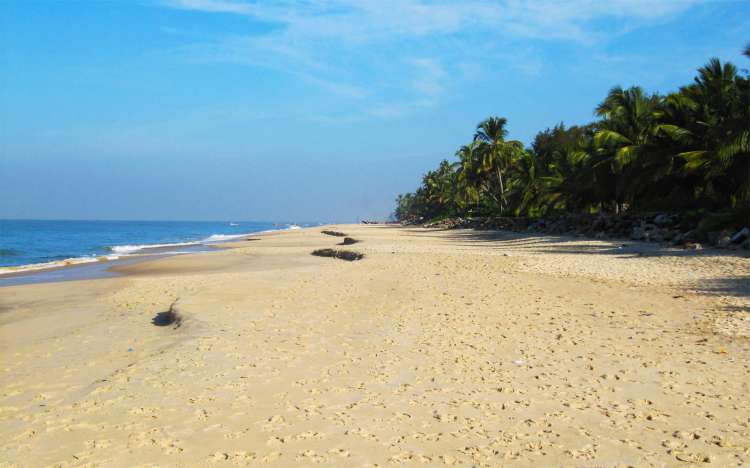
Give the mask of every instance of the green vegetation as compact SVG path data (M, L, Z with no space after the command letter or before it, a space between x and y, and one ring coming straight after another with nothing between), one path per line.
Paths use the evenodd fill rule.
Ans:
M669 95L650 94L639 87L612 89L595 111L597 120L587 125L567 127L563 123L537 134L529 149L519 141L507 140L506 118L491 117L478 124L473 140L456 152L457 162L443 160L437 169L427 172L416 192L398 196L395 216L397 220L414 222L454 216L515 216L536 217L559 213L670 211L709 213L727 213L728 219L750 221L750 76L733 65L713 59L699 70L694 82ZM743 52L750 57L750 46Z

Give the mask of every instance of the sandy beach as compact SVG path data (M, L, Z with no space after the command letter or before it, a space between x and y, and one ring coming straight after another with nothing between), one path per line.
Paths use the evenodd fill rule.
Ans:
M650 244L490 232L353 225L269 233L227 245L231 249L173 257L120 267L121 277L0 288L0 466L240 466L253 464L359 466L409 465L520 466L739 466L750 462L750 260L745 253L714 250L687 251ZM313 250L331 247L365 253L364 259L352 262L309 255ZM180 325L156 326L153 319L172 305L182 318ZM341 238L321 234L321 229L341 230L361 242L337 248Z

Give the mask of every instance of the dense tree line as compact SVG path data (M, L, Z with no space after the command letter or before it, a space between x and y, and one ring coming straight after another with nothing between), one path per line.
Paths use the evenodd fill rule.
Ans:
M537 134L530 147L507 137L506 118L491 117L479 123L472 140L456 152L454 161L443 160L437 168L426 173L419 188L413 193L399 195L394 215L400 221L417 221L452 216L518 216L535 217L558 213L645 211L663 210L731 213L733 219L750 219L750 75L731 64L714 59L699 70L693 82L668 95L650 94L639 87L613 88L595 111L597 120L587 125L566 127L563 123ZM744 51L750 58L750 47Z

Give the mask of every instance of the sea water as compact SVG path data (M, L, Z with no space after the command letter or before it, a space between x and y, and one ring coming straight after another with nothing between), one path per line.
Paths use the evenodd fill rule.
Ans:
M125 221L27 220L0 220L0 267L19 267L29 265L55 264L59 262L70 264L107 259L114 259L157 251L161 254L174 254L195 251L196 247L229 240L260 232L295 228L295 224L251 221ZM314 223L300 223L304 227Z

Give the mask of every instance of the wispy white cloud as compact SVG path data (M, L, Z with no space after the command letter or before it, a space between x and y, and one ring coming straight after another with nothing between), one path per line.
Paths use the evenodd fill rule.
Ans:
M253 14L254 6L248 2L228 0L169 0L164 2L166 5L177 8L216 13L251 14Z
M176 8L214 13L229 13L250 16L262 21L286 25L285 35L297 37L328 38L358 42L437 34L449 34L475 27L497 27L497 33L537 38L582 40L596 32L590 23L603 18L627 19L635 21L647 21L658 20L678 13L704 0L544 0L528 1L514 0L492 1L488 0L446 1L400 0L287 0L262 2L235 0L166 0L166 5Z
M408 115L410 115L417 111L431 108L436 105L436 101L431 99L415 99L417 100L402 101L390 103L377 104L366 111L367 115L384 119L399 118Z
M432 96L436 96L442 93L444 89L443 83L446 73L443 67L439 61L433 58L421 58L410 61L417 69L417 76L414 82L414 86L416 90L425 95Z
M354 99L364 99L367 95L367 90L354 84L344 83L323 79L310 75L303 75L303 78L307 81L320 87L334 94Z
M424 0L284 0L274 1L226 0L163 0L163 4L172 8L218 14L240 15L271 27L267 31L186 46L180 51L185 59L197 62L230 62L264 67L290 74L337 96L359 100L370 100L367 114L384 118L401 116L416 109L434 106L447 91L472 70L479 72L487 67L512 69L531 76L538 75L543 67L543 60L529 51L533 41L566 41L584 46L601 42L644 24L668 20L702 0L539 0L535 1L507 0L428 1ZM403 95L399 104L389 104L380 94L396 89Z

